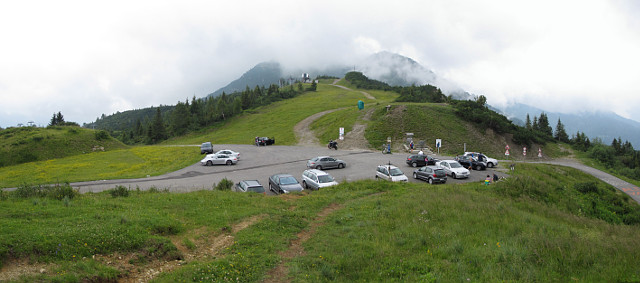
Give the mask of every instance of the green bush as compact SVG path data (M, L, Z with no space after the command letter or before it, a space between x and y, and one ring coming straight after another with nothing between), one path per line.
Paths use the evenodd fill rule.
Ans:
M99 141L102 140L108 140L110 137L109 133L107 131L103 130L100 130L95 132L95 139Z
M218 190L222 191L231 190L232 186L234 185L233 182L225 177L216 185L215 184L215 189Z
M69 200L74 198L78 193L78 192L73 189L68 182L63 185L56 184L54 187L48 187L46 188L47 192L47 195L51 198L57 199L58 200L69 199Z
M582 183L578 183L574 184L574 188L578 191L582 193L594 193L599 194L599 190L596 182L580 182Z
M129 189L121 185L118 185L116 188L109 190L110 195L115 198L116 197L128 197L130 192L129 193Z

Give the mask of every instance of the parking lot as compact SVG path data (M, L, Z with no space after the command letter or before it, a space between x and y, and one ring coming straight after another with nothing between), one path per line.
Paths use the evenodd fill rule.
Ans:
M241 180L257 180L268 190L268 177L277 173L290 173L300 181L302 172L306 169L306 161L316 156L329 155L345 161L347 168L326 170L330 174L339 182L369 179L374 179L377 165L390 163L399 167L411 182L419 183L424 181L412 179L412 173L414 169L406 164L407 152L399 152L391 154L383 154L378 151L350 150L330 150L324 147L312 146L282 146L276 145L268 146L240 145L214 145L214 150L230 149L241 153L238 164L230 166L223 165L211 166L203 166L197 163L177 171L164 175L139 179L109 180L73 183L72 186L83 192L97 192L113 188L118 185L122 185L134 189L146 190L152 188L177 192L186 192L205 189L210 189L224 178L231 180L235 183ZM493 169L489 169L485 171L471 171L471 178L455 180L449 177L446 183L482 182L488 174L492 175L495 171L500 177L506 174ZM194 147L194 154L200 155L200 147ZM434 156L439 159L448 159L452 157Z

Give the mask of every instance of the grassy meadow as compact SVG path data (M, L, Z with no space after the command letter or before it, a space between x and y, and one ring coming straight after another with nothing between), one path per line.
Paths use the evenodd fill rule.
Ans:
M510 178L488 186L474 183L463 185L398 184L372 180L348 183L318 191L272 197L215 190L176 194L159 191L128 191L124 195L111 192L82 194L60 200L44 196L30 196L17 192L3 192L0 197L0 264L9 268L16 259L26 259L32 263L46 263L44 273L26 274L17 281L100 281L129 278L131 270L146 270L159 261L180 261L181 265L155 277L156 282L242 281L257 282L271 276L269 272L283 261L287 276L294 282L367 282L536 281L639 282L640 276L637 255L640 251L639 206L624 195L592 177L571 168L523 164ZM298 234L313 231L301 245L303 251L290 258L284 256ZM124 265L107 264L109 254L117 254L129 260ZM215 252L211 246L211 241L222 236L231 239ZM189 254L199 252L206 254L188 261ZM254 219L242 229L233 228L249 219ZM325 219L318 216L324 211L329 211Z
M175 171L193 164L203 158L199 153L199 148L191 147L167 146L141 146L101 152L94 152L62 158L28 163L0 168L0 188L14 187L26 184L46 184L111 179L132 178L140 178L148 175L153 176Z
M127 148L126 146L103 131L98 131L72 126L57 126L53 127L42 128L34 127L25 127L11 128L0 131L0 167L8 166L35 161L39 161L76 155L98 151L107 151Z

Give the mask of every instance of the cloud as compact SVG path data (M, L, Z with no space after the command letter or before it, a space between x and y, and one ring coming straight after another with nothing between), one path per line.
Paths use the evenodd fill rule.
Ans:
M89 2L85 1L26 1L4 2L0 15L0 37L3 41L0 57L0 125L5 127L32 120L46 125L52 113L61 111L69 121L90 122L100 115L163 104L173 104L193 96L202 97L227 84L260 62L275 60L290 68L322 67L339 64L353 64L375 52L385 50L410 57L439 75L473 93L486 95L490 103L522 102L555 111L612 110L640 121L636 105L640 105L640 90L635 81L640 63L639 4L633 0L557 1L544 0L528 3L504 0L479 2L458 0L414 1L328 1L324 2L276 1L132 1Z

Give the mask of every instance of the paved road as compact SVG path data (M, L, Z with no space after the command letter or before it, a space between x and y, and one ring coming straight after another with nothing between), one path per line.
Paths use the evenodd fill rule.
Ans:
M585 165L578 162L574 160L568 159L558 159L558 160L539 162L540 163L559 165L566 166L578 169L591 175L615 187L628 195L637 202L640 203L640 188L634 185L616 177L612 175L602 171Z
M266 187L268 186L268 176L278 173L290 173L299 179L306 166L307 160L316 156L329 155L342 159L347 163L347 168L327 170L337 181L353 181L365 179L374 179L376 165L391 163L399 167L409 178L411 182L424 182L412 179L413 168L405 164L407 153L384 154L377 152L358 150L330 150L324 147L312 146L263 146L259 147L252 145L214 145L214 150L229 149L241 152L240 159L237 165L228 166L224 165L212 166L203 166L198 163L165 175L138 179L110 180L72 183L71 185L83 192L98 192L111 189L118 185L122 185L134 189L148 190L153 187L176 192L187 192L212 188L214 183L219 183L224 177L235 182L247 179L255 179L259 181ZM448 183L459 183L475 181L480 182L489 174L497 173L500 177L506 174L490 169L486 171L473 171L469 179L455 180L449 178ZM199 148L194 148L194 154L199 154Z

